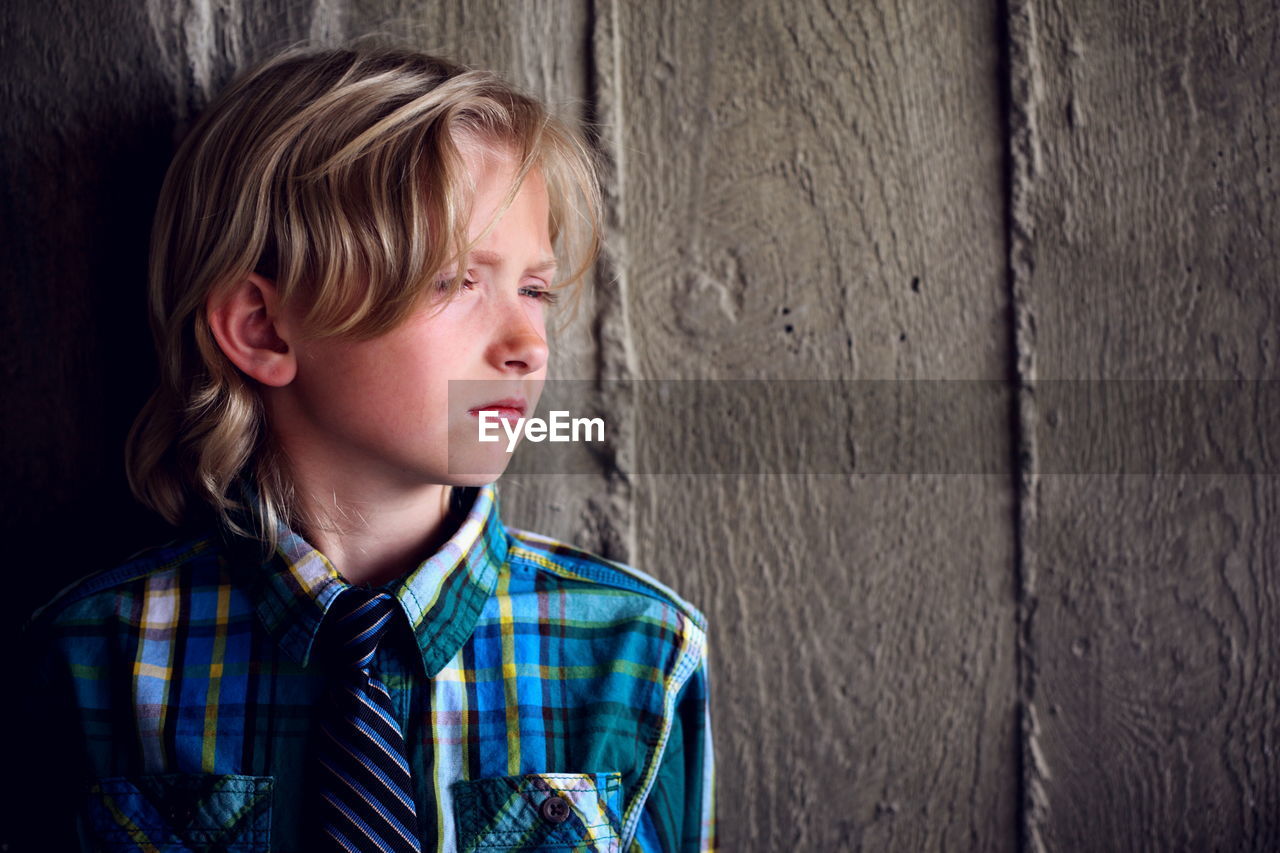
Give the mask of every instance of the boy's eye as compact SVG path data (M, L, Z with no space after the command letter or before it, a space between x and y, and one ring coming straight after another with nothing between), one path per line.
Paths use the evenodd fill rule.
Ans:
M454 281L454 276L444 276L437 280L437 284L438 290L443 291L448 290ZM469 289L474 288L479 282L468 275L462 279L459 285L459 289Z
M524 287L520 289L520 294L548 304L553 304L558 298L558 294L543 288L535 287Z

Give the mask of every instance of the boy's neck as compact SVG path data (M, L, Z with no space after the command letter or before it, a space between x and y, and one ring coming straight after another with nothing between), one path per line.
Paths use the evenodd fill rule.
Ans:
M303 499L308 517L336 517L339 522L326 527L335 528L300 531L307 541L329 560L347 582L356 585L382 586L411 572L444 544L453 532L449 510L450 487L431 484L409 494L401 495L394 501L379 501L347 493L333 492L331 501L318 507Z

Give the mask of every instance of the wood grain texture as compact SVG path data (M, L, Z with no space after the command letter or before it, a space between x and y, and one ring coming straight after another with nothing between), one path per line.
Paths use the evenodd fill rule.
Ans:
M624 5L626 212L633 336L639 375L649 379L1000 378L1007 371L1001 149L994 5L674 3ZM831 476L637 477L639 563L707 610L710 624L722 839L725 850L1014 850L1017 806L1011 484L1007 477L866 476L834 469Z
M1275 379L1277 371L1277 176L1274 172L1280 70L1274 60L1280 24L1269 2L1235 4L1063 2L1014 3L1023 45L1014 74L1029 81L1020 128L1029 165L1015 191L1031 226L1019 234L1026 313L1032 318L1035 378L1183 380L1188 378ZM1028 680L1033 716L1026 747L1037 761L1038 798L1029 823L1029 849L1114 850L1274 850L1280 843L1280 788L1276 773L1276 558L1278 481L1270 475L1189 475L1174 466L1154 476L1039 474L1025 539L1033 615L1029 624ZM1042 407L1030 424L1042 458L1097 412L1048 412ZM1259 459L1259 470L1275 470L1274 460ZM1248 436L1224 435L1227 448ZM1098 433L1103 447L1121 438Z

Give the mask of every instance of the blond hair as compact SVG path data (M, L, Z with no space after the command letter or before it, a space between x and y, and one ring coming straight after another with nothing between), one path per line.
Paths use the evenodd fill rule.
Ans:
M392 330L407 319L444 268L466 251L470 193L463 146L476 143L510 150L518 166L508 205L528 171L540 170L549 191L551 236L558 256L574 259L556 289L580 282L599 250L599 190L591 153L577 133L495 75L405 49L366 47L288 51L244 73L209 106L178 149L163 183L153 228L149 272L149 310L159 361L159 385L136 419L126 445L126 470L134 496L174 525L197 523L212 514L239 533L248 519L273 548L277 520L296 525L301 511L264 421L264 409L255 385L228 360L212 336L205 303L255 271L274 281L283 304L306 305L303 334L368 339Z

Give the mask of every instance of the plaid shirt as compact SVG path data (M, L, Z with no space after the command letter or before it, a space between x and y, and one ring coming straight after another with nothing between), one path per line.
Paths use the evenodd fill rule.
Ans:
M494 488L477 489L467 517L447 544L410 574L390 586L406 617L379 647L374 666L389 691L405 733L425 850L503 850L698 851L714 849L712 758L707 701L705 622L699 612L642 572L501 524ZM36 614L27 632L36 669L35 724L53 733L34 736L44 763L55 768L40 799L67 807L66 821L84 849L142 850L304 851L314 849L307 767L314 720L327 680L312 651L325 612L346 585L326 558L286 527L278 550L264 562L257 542L221 532L144 552L121 567L81 580ZM539 804L557 792L573 806L568 821L543 820ZM65 849L41 828L42 849ZM65 750L51 756L44 744Z

